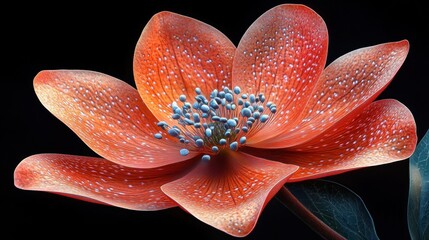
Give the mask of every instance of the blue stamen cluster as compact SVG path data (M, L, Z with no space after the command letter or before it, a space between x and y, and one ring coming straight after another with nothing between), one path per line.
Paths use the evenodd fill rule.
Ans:
M214 89L208 98L204 96L200 88L195 89L196 96L193 103L188 102L186 95L180 95L178 101L171 104L172 112L171 118L177 121L178 125L170 127L163 121L156 123L162 130L166 130L169 135L177 139L182 143L186 145L190 144L197 148L203 150L206 154L202 156L202 160L207 161L211 159L210 155L219 153L223 149L228 148L236 152L240 145L244 145L247 141L245 136L257 123L265 123L269 120L270 116L276 112L276 105L271 102L267 102L264 107L265 97L262 93L257 95L251 94L241 94L241 89L236 86L231 90L226 87L221 90ZM189 154L189 151L186 147L180 150L180 155L185 156ZM162 133L153 134L156 139L162 139Z

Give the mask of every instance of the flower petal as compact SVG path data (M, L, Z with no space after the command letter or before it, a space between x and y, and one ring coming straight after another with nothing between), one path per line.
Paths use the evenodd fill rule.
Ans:
M152 17L145 27L137 44L134 57L134 72L137 88L146 104L156 117L169 123L176 123L171 118L171 103L178 100L181 94L187 95L188 101L194 101L196 87L199 87L206 96L215 88L219 89L223 86L231 87L231 77L232 59L236 48L230 40L215 28L192 18L169 12L160 12Z
M178 206L160 190L160 186L166 183L174 180L181 176L180 170L191 164L188 162L180 163L166 167L155 168L151 169L135 169L122 166L100 158L67 155L61 154L37 154L24 159L17 167L14 174L15 180L15 185L19 188L27 190L47 191L69 196L73 196L79 199L91 199L95 202L107 203L111 205L129 209L140 210L157 210Z
M392 99L375 101L365 108L359 115L352 119L344 119L333 126L324 133L315 138L310 141L292 148L280 149L272 149L259 155L263 156L268 159L297 165L301 168L291 177L290 181L297 181L322 177L337 174L359 168L385 164L408 158L413 152L417 144L416 125L414 119L411 113L404 105L397 101ZM250 148L245 150L251 154L257 154L259 150Z
M351 52L337 59L326 68L316 86L311 98L303 110L299 121L291 125L291 128L286 128L276 136L257 146L262 145L269 148L282 148L296 145L307 141L315 137L349 114L351 118L369 104L386 88L405 60L409 50L409 44L407 40L402 41L387 43L359 49Z
M38 154L25 158L17 167L14 174L15 186L21 189L53 192L83 200L88 200L134 210L143 210L147 211L164 209L177 206L177 204L168 197L161 191L160 186L176 179L184 174L183 170L190 167L194 162L190 161L174 164L168 166L150 169L135 169L122 166L100 158L67 155L61 154Z
M154 134L160 132L160 128L156 126L156 119L143 103L136 89L117 79L101 73L79 70L56 70L52 71L42 71L35 77L34 86L37 96L45 107L69 127L92 149L103 157L116 163L130 167L145 168L156 167L181 161L191 158L198 153L191 151L189 155L185 157L179 154L180 149L179 142L165 134L162 140L155 139Z
M270 9L255 21L246 32L238 45L233 65L233 84L241 87L243 91L252 94L264 93L267 102L271 101L275 103L278 111L265 125L262 131L252 131L248 133L249 143L258 141L272 135L292 122L298 117L309 98L318 79L325 66L328 47L328 33L326 25L322 18L311 9L303 5L295 4L283 4Z
M297 170L296 166L269 161L246 154L238 152L232 152L231 154L225 155L219 155L208 162L203 162L195 169L186 176L175 181L162 186L161 188L165 193L179 204L183 208L202 221L234 236L245 236L250 233L254 227L259 216L266 203L273 197L291 174Z

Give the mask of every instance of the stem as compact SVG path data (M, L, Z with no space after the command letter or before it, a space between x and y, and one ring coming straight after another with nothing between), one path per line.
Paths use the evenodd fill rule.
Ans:
M339 240L339 239L344 240L346 239L331 228L322 221L306 208L284 185L278 193L277 196L284 205L292 212L303 221L314 231L319 234L322 238L326 239Z

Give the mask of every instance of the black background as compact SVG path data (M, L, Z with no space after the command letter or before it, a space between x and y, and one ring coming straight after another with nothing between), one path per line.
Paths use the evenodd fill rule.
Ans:
M142 239L169 238L232 239L234 238L201 222L178 208L154 212L140 212L83 202L49 193L26 191L15 188L13 184L13 172L16 165L28 155L51 152L95 156L93 152L63 124L49 113L40 103L34 94L32 83L34 76L42 69L85 69L99 71L121 79L133 85L132 64L134 48L144 26L152 15L165 9L198 19L217 28L237 44L248 26L265 11L279 4L286 3L281 1L238 2L228 1L141 1L137 3L113 2L94 6L76 2L46 5L17 3L2 7L3 11L1 19L2 59L1 86L2 112L2 130L1 139L3 156L0 162L0 189L1 213L0 234L10 234L16 237L30 233L35 237L83 237L87 235L105 237L115 234ZM326 21L330 37L328 63L345 53L358 48L385 42L408 39L411 45L409 56L393 81L379 98L395 98L405 104L415 115L419 140L429 127L427 75L429 66L428 27L429 20L422 3L411 0L399 2L393 1L387 4L357 1L293 1L289 3L302 3L314 9ZM329 178L345 185L361 196L373 217L378 234L381 239L409 239L406 217L408 186L408 160L391 164L358 170ZM321 239L277 201L273 199L264 210L254 230L246 239Z

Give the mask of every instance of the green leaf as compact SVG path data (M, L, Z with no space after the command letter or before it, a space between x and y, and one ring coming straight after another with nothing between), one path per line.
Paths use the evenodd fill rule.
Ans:
M424 137L418 144L414 153L410 158L409 169L410 167L410 182L408 204L408 226L411 237L414 240L429 240L429 131L427 131Z
M288 184L287 187L298 200L314 215L335 231L347 239L378 240L373 220L362 200L358 195L342 185L331 181L321 180L315 180L311 181L306 181L298 183Z

